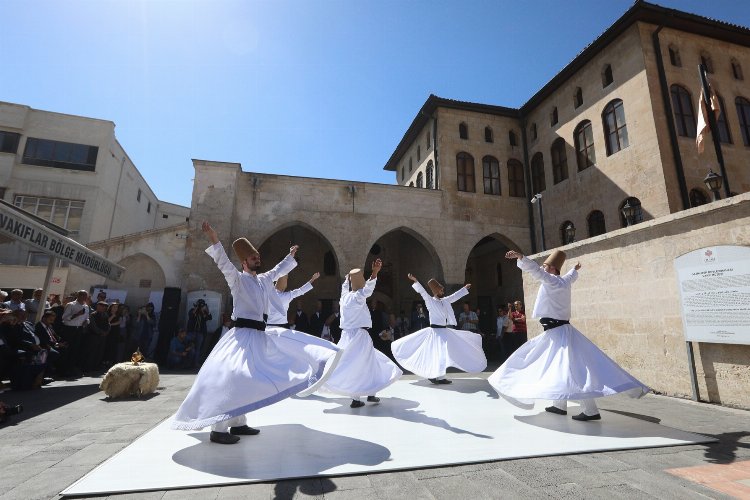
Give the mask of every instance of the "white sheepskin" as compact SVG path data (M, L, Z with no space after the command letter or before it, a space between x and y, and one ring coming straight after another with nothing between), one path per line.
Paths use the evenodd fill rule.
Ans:
M153 363L141 363L135 366L130 362L126 362L117 364L110 368L106 374L100 385L100 389L103 390L108 397L112 398L147 395L154 392L158 386L159 382L159 377L158 366Z

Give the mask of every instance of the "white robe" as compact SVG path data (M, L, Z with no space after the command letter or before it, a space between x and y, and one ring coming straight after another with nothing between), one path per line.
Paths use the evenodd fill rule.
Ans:
M288 342L280 336L249 328L232 328L221 338L202 366L189 393L175 415L171 428L186 430L199 429L239 417L249 412L278 402L315 384L324 372L326 362L335 357L337 349L321 349L317 345L312 359L320 359L312 366L310 353L303 348L290 351ZM227 256L221 244L217 243L206 250L225 276L234 300L232 319L242 318L263 321L263 315L267 313L269 305L268 294L274 290L273 283L278 277L288 274L297 264L290 254L270 271L255 276L237 270Z
M339 364L323 387L325 391L357 399L363 396L374 395L400 378L403 373L388 357L374 348L369 333L365 328L371 327L371 317L365 300L373 293L377 279L369 279L363 288L356 291L349 291L349 282L344 280L340 301L341 324L342 331L341 338L337 345L344 351Z
M393 354L399 364L420 377L431 379L445 375L447 368L451 366L470 373L483 371L487 365L487 360L482 348L482 339L480 334L446 327L440 328L427 327L395 341L391 346ZM451 304L468 294L467 288L463 287L450 296L439 298L432 297L417 281L412 286L423 298L428 309L431 325L456 325L455 315Z
M640 397L651 390L624 370L569 323L549 330L525 343L512 354L501 367L490 376L488 381L498 394L521 407L528 408L536 399L551 400L584 400L624 392L633 397ZM569 320L571 309L571 285L579 275L574 268L563 276L554 275L546 272L532 260L525 257L517 261L518 268L528 272L541 283L532 315L539 318L546 317L561 320Z

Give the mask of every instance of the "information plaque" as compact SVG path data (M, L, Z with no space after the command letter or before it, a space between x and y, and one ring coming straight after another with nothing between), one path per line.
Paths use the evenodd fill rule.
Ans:
M674 262L681 296L682 316L686 341L732 344L750 344L750 247L742 246L715 246L696 250L676 258Z

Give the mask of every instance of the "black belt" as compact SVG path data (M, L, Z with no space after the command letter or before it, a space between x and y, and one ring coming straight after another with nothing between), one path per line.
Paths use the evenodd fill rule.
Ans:
M544 317L540 319L540 323L545 331L567 324L569 324L569 320L562 320Z
M454 328L457 326L455 325L442 325L430 324L430 328Z
M235 328L251 328L260 331L265 331L266 325L265 321L259 321L250 319L242 318L237 318L235 321Z
M265 326L270 327L274 327L289 328L290 326L289 322L284 324L268 324Z

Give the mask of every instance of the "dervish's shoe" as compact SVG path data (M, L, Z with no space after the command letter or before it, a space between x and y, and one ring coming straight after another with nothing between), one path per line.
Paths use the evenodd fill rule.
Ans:
M238 436L234 436L227 432L221 432L211 431L210 436L210 441L215 443L224 444L233 444L237 443L240 439Z
M452 380L446 379L437 379L437 384L443 385L452 384Z
M554 406L550 406L544 409L547 410L545 411L552 413L560 415L567 415L567 411L566 410L562 410Z
M572 419L580 421L601 420L601 417L599 413L598 413L594 415L587 415L584 413L580 413L580 414L573 416L572 415Z
M365 403L361 401L356 400L352 400L351 405L350 403L350 408L357 408L365 406Z
M368 396L367 398L367 402L376 403L380 402L380 398L375 396Z
M252 428L246 425L241 425L243 426L231 427L229 433L236 436L239 435L256 435L260 433L259 429Z
M437 385L439 383L437 379L433 378L429 378L431 379L428 379L431 383Z

